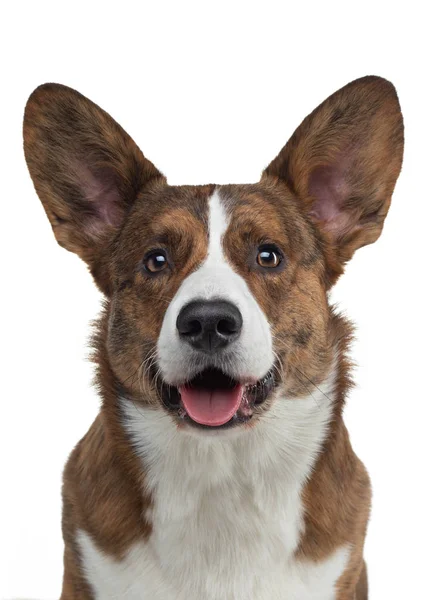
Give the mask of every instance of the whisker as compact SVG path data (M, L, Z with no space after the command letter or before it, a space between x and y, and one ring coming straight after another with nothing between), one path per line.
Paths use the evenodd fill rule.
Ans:
M275 358L275 361L273 366L276 371L281 379L285 378L284 377L284 368L281 360L280 357L277 352L273 350L273 354Z
M121 382L122 385L125 385L126 382L133 378L142 366L142 365L143 360L139 365L134 371L131 375L129 375L126 379Z
M331 402L332 402L332 399L316 384L304 373L297 367L295 365L294 367L300 374L303 377L312 385L326 398Z
M152 350L148 354L144 360L142 364L141 375L142 373L142 378L139 382L142 394L146 401L147 393L146 382L148 373L156 362L158 352L156 348L152 348Z
M313 386L326 398L331 402L332 402L331 398L297 366L293 365L294 369L301 375L301 377L305 379ZM287 349L291 350L287 343L274 334L273 336L274 340L275 340L281 344L284 344ZM306 387L308 392L312 397L319 408L321 408L318 402L307 386Z

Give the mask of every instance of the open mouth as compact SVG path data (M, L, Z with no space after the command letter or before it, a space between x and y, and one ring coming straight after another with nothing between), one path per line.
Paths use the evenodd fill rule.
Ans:
M245 385L233 379L218 369L208 368L203 371L184 385L177 387L164 385L159 386L163 403L169 411L192 425L203 428L226 428L248 422L253 417L255 406L260 406L264 403L275 386L275 380L272 370L255 384Z

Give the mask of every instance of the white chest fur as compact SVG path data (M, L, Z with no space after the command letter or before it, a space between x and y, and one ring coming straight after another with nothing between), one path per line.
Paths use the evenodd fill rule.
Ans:
M128 430L136 450L144 462L148 473L147 487L154 497L154 506L145 517L152 522L153 532L148 542L134 545L120 563L101 553L85 532L77 533L85 572L98 600L120 599L133 600L330 600L335 598L334 586L347 564L349 548L340 548L322 563L300 562L293 557L303 528L303 508L301 502L301 490L319 452L331 414L332 377L321 388L326 395L317 392L306 398L290 400L278 398L272 408L253 429L209 436L176 430L169 416L161 412L135 407L128 401L122 400Z

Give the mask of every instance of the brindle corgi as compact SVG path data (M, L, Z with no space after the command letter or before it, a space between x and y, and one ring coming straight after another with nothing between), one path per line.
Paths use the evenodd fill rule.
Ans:
M53 83L36 88L27 104L24 122L24 148L29 171L59 244L84 259L106 300L94 334L97 385L103 405L89 431L74 449L65 468L63 492L64 578L61 600L365 600L368 594L363 549L370 507L370 482L365 468L352 450L342 414L350 380L347 352L352 333L350 324L332 308L327 295L356 249L375 241L380 235L401 166L403 150L403 119L394 86L380 77L366 77L350 83L323 102L301 124L255 185L169 186L164 176L142 153L125 131L104 111L76 91Z

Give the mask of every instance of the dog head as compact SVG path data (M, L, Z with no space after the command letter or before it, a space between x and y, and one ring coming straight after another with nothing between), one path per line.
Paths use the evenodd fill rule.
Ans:
M169 413L182 427L224 428L258 421L258 415L269 409L277 388L283 390L283 396L296 397L308 382L317 383L332 363L334 347L327 293L356 249L375 241L381 232L401 166L403 147L403 123L394 86L379 77L367 77L351 83L331 96L306 118L255 185L169 187L164 176L142 154L130 137L108 114L74 90L55 84L42 85L31 95L26 108L24 124L25 155L30 172L59 244L79 255L88 265L97 284L107 298L103 349L115 379L132 398Z

